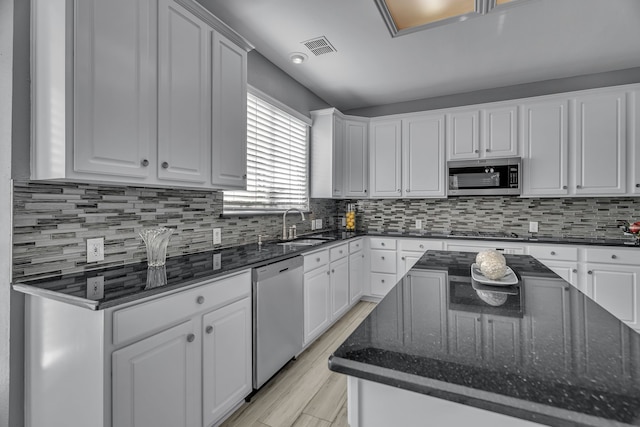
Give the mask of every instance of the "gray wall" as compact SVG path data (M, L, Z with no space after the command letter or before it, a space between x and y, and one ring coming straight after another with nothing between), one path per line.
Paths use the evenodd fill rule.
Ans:
M391 104L350 110L342 113L368 117L374 117L388 115L431 110L515 99L602 87L635 83L640 82L640 67L629 69L543 81L525 84L489 89L471 92Z
M248 53L248 84L249 84L297 111L309 117L309 111L331 107L325 102L304 86L299 83L255 50Z

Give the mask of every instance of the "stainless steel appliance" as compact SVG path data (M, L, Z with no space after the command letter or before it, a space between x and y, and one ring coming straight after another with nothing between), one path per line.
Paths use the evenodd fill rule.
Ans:
M448 196L454 196L469 195L473 196L498 195L521 195L521 158L496 158L494 159L484 159L447 162L448 182Z
M303 259L300 255L292 258L253 269L253 388L258 389L264 384L290 360L302 350L303 338Z

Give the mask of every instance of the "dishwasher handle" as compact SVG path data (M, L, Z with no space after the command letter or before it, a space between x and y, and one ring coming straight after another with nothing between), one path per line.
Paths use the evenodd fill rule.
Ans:
M253 271L253 281L256 282L262 281L280 274L284 274L289 271L294 270L303 266L303 257L298 255L287 259L263 266L254 268Z

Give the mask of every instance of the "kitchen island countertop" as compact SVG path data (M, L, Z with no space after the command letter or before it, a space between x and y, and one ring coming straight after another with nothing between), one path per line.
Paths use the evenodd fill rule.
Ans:
M533 257L526 255L505 255L508 264L519 277L518 285L492 290L470 279L470 266L475 258L475 253L428 251L329 359L330 369L354 377L550 426L640 426L640 336L577 289L558 277Z

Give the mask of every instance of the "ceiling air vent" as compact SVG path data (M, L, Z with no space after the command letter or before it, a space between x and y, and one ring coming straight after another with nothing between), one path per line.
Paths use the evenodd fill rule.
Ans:
M327 39L326 37L322 36L303 42L302 43L316 56L317 56L329 53L336 52L336 50Z

